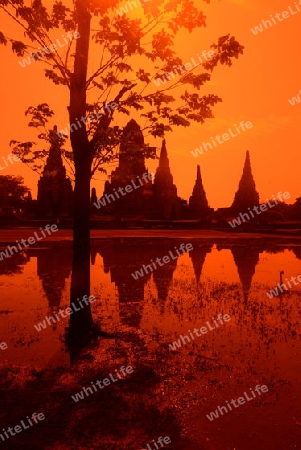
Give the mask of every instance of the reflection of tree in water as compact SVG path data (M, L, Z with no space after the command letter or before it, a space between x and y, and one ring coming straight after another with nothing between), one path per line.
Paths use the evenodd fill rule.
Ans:
M66 280L71 275L72 251L71 247L63 247L65 248L35 249L29 251L30 255L37 257L37 274L41 281L50 309L52 310L59 307L61 300L62 293L66 284Z
M23 268L29 260L29 259L26 253L24 252L20 253L14 254L8 258L3 258L3 259L0 263L0 274L3 275L13 275L22 274L23 272Z

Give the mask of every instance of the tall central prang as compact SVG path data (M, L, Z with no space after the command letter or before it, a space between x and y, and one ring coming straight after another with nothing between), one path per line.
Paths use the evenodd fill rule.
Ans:
M238 213L246 210L255 206L259 205L259 195L257 191L256 192L255 182L252 174L249 151L247 151L246 154L245 162L241 179L239 183L239 186L234 198L231 208L232 212Z
M105 183L104 195L115 195L116 200L111 202L106 209L115 214L119 214L123 216L134 215L145 215L148 208L149 210L148 199L151 194L152 184L151 179L147 182L143 181L143 186L139 185L138 177L142 178L143 174L149 174L145 166L144 147L144 138L141 130L136 121L132 119L128 123L124 128L120 144L119 161L119 165L111 174L111 181ZM134 189L123 197L118 193L118 189L131 184L132 179L138 187ZM117 199L116 192L121 198Z
M73 192L71 182L66 176L66 170L63 164L61 153L61 143L60 139L57 135L57 127L55 126L53 130L50 131L49 139L51 144L45 167L44 168L38 184L38 192L37 199L38 211L41 217L48 217L54 219L61 217L68 217L72 215L73 207Z
M158 167L156 171L153 189L154 195L153 200L154 208L153 210L154 218L159 219L171 219L179 217L181 208L180 201L177 195L177 189L173 182L173 177L170 170L169 161L167 154L166 144L165 140L163 140Z

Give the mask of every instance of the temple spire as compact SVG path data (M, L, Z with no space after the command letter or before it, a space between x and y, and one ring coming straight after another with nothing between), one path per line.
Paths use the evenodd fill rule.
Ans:
M155 218L162 219L166 219L175 218L179 215L180 205L179 200L177 194L177 189L173 182L173 177L170 170L169 161L167 153L166 142L164 138L162 144L159 161L159 165L156 171L154 183L153 188L154 195L153 199L154 205L154 214Z
M162 144L159 161L159 166L158 168L162 170L164 169L169 171L170 173L169 161L167 153L166 144L165 138L162 143Z
M159 160L159 164L157 169L156 174L155 180L157 180L157 183L162 183L162 184L171 188L171 185L173 185L173 176L172 176L169 164L169 159L167 153L166 143L165 138L162 143L162 145Z
M249 151L246 151L246 156L243 171L242 177L239 184L239 188L243 189L246 188L251 188L255 190L255 182L252 173L250 159L250 155Z
M148 216L151 208L149 198L152 194L152 184L150 178L147 178L148 174L145 164L145 144L143 134L140 127L134 119L131 119L124 128L121 137L118 166L111 172L110 181L105 181L104 191L103 196L109 196L110 198L106 205L99 210L100 214L104 212L115 215L117 219L127 216L140 216L138 215ZM118 189L125 189L126 186L133 186L132 181L136 187L123 196ZM141 186L139 180L143 180Z
M67 177L61 154L62 152L63 139L60 138L57 133L57 128L55 125L52 131L50 130L49 135L50 149L42 174L38 182L38 190L37 201L38 211L41 217L50 217L54 219L61 217L68 217L72 214L73 206L73 192L71 182Z
M144 144L144 139L143 134L140 127L137 122L133 119L131 119L124 128L121 138L119 157L119 165L118 170L115 171L113 175L113 180L115 174L118 179L118 177L132 179L142 174L146 171L145 164L145 157L143 152Z
M202 181L201 173L199 164L197 167L197 175L195 184L193 190L192 194L189 200L189 207L191 216L199 219L203 218L205 214L209 212L209 208L208 203Z
M231 207L232 210L238 212L242 212L247 209L259 205L259 195L257 191L256 192L255 182L252 174L249 151L247 151L244 165L243 172L233 203Z
M44 172L50 172L54 170L61 170L66 176L66 170L63 164L63 162L61 154L61 148L63 144L62 139L58 137L57 132L57 126L55 125L53 129L54 130L50 130L49 135L49 141L51 145L49 151L48 158L47 156L46 164L44 168Z

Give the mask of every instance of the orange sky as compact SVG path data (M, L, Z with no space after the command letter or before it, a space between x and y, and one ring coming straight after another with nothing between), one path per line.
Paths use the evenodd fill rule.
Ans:
M250 150L252 167L257 189L262 202L281 191L288 191L291 195L291 202L301 195L301 187L299 182L301 103L291 107L287 99L296 96L301 88L301 66L297 63L299 52L301 12L288 18L255 36L250 30L264 19L291 8L296 10L293 0L254 1L250 0L212 0L210 5L202 4L207 17L207 27L197 30L191 34L183 33L177 38L175 48L186 63L207 48L222 35L229 33L245 46L244 55L234 62L232 68L222 66L213 73L211 82L200 92L216 94L224 99L214 107L215 119L207 120L204 125L194 124L189 128L178 128L166 136L171 169L180 196L188 200L194 184L197 164L201 165L204 186L210 206L215 208L229 206L232 201L240 179L246 150ZM24 113L28 106L47 102L56 113L56 117L52 124L57 123L59 130L68 124L67 106L69 94L65 88L56 86L44 77L42 64L34 63L23 69L18 63L20 58L11 52L9 47L0 46L1 69L0 76L0 93L4 106L1 110L1 156L6 157L10 151L8 144L11 139L26 140L36 137L28 128ZM243 120L253 122L253 128L195 158L190 152L217 134L221 135ZM18 161L12 166L1 171L1 176L9 173L23 175L35 198L38 176ZM16 26L0 13L1 31L15 37ZM100 173L92 183L100 197L106 177ZM146 164L150 171L154 171L158 165L157 161ZM161 147L158 139L149 143ZM143 14L138 8L132 15ZM92 55L91 66L95 62Z

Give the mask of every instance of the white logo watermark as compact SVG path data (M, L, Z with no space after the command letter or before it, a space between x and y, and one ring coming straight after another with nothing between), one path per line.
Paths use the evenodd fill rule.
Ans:
M240 213L238 217L228 222L232 228L234 228L238 225L242 225L240 218L245 222L250 219L255 217L251 209L252 208L248 208L249 215L248 213ZM267 198L267 204L262 204L253 207L253 211L258 215L262 212L263 212L267 211L268 207L271 208L277 205L278 203L274 196L275 195L272 195L274 203L275 204L271 204L269 200ZM283 195L280 191L277 195L277 196L280 201L282 201L282 195L284 199L286 199L290 198L290 196L289 192L284 192Z
M264 26L266 30L268 28L267 24L271 27L274 25L276 25L281 22L285 19L287 19L292 16L295 15L301 11L299 7L295 1L296 10L294 12L291 7L292 6L288 6L289 13L288 11L284 11L281 13L276 13L274 17L272 16L274 15L270 14L271 19L263 20L262 20L260 25L254 26L256 27L250 29L255 36L259 33L263 32L264 30L263 26ZM301 0L300 0L298 5L301 5ZM277 18L278 22L276 20Z
M12 251L14 248L15 253L18 253L20 249L21 251L25 248L30 246L28 245L32 245L37 241L35 240L39 241L47 237L47 236L44 231L47 231L49 236L50 234L51 236L51 232L55 232L58 231L58 227L54 224L50 226L51 225L47 224L44 230L40 227L42 237L39 238L37 232L33 232L35 237L30 237L27 239L28 243L27 245L25 239L21 239L21 242L20 244L18 240L16 240L18 247L14 246L7 246L7 250L0 252L0 261L2 261L3 257L7 258L11 255L13 255L13 251ZM22 243L24 247L22 248L21 244Z
M199 155L197 154L202 154L204 153L203 148L207 153L208 149L207 146L209 146L209 150L213 148L212 143L217 148L217 144L215 140L217 140L218 144L222 144L230 139L230 137L235 137L241 134L241 130L244 131L247 129L253 128L253 126L252 122L248 121L245 124L242 120L239 125L234 124L235 130L236 130L238 134L233 133L230 127L228 130L230 134L226 133L225 133L220 136L221 135L216 135L214 139L211 136L212 145L210 142L204 143L203 141L200 147L201 148L197 148L191 152L195 158Z
M10 153L6 158L4 157L1 158L4 160L5 168L4 166L3 168L0 164L0 170L4 170L6 168L5 167L9 167L9 164L10 162L11 166L15 162L21 161L21 159L19 155L14 155ZM9 162L8 164L8 160Z
M179 339L171 344L169 344L169 347L174 351L181 347L181 346L186 344L185 339L187 339L189 343L190 342L196 338L194 337L197 336L196 337L200 337L208 332L208 330L206 326L202 326L199 330L196 328L195 327L192 333L189 329L188 332L190 334L190 338L188 335L180 335L180 339ZM230 321L231 318L229 314L224 314L226 315L219 314L217 318L216 319L212 318L213 321L215 325L215 327L211 328L209 321L205 322L211 332L213 330L220 327L218 325L223 325L225 321L226 322ZM220 324L217 323L219 320ZM194 332L196 336L193 335L193 334ZM199 333L200 330L200 335Z
M38 60L42 58L47 54L48 55L57 51L58 48L60 48L64 47L70 43L73 39L77 39L81 36L79 32L72 32L70 31L67 33L68 39L63 34L62 36L64 43L62 44L59 39L58 37L56 40L56 44L52 43L49 47L45 45L42 49L39 47L37 52L33 53L31 53L29 57L25 58L21 61L19 61L19 65L23 68L30 65L32 62L36 62Z
M122 375L115 369L116 374L117 378L113 378L115 377L110 373L108 378L103 379L102 382L98 380L94 383L95 382L91 382L92 388L91 386L85 387L83 387L83 390L73 396L71 396L74 401L77 402L85 398L85 396L90 396L88 395L93 394L98 391L97 386L96 388L95 384L97 385L99 389L103 389L105 387L110 385L111 381L116 382L125 378L126 378L127 374L129 374L133 372L133 368L130 366L124 367L126 366L122 366L119 371L123 374ZM103 382L103 387L102 385Z
M227 413L230 411L232 411L232 407L230 405L228 401L226 401L226 406L218 406L216 410L211 412L210 415L206 415L207 418L211 421L219 417L219 413L224 416L224 412ZM236 408L237 408L241 405L245 404L245 400L250 401L257 397L256 396L256 395L252 389L251 387L250 389L252 396L253 397L249 398L247 392L244 392L244 397L240 397L235 400L233 399L229 402ZM260 397L261 393L261 392L266 393L268 391L268 387L265 385L256 385L255 390ZM238 405L236 403L237 401Z

